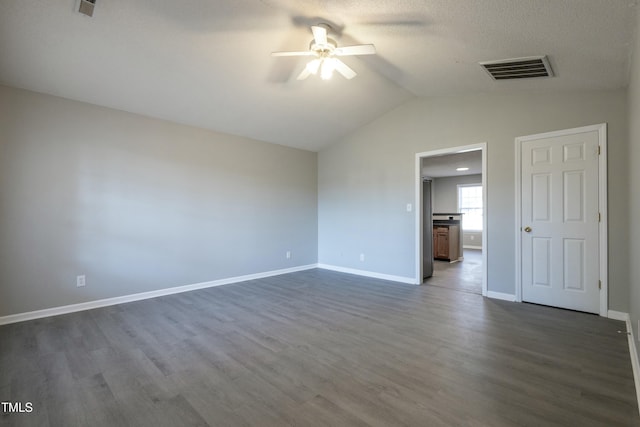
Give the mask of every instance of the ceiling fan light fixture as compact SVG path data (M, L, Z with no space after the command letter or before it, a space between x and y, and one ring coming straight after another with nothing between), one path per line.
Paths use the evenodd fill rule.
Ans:
M319 59L315 59L306 64L306 68L309 73L314 74L314 75L318 73L322 61Z
M333 58L324 58L322 61L320 72L321 72L321 79L324 80L330 80L333 75L333 73L336 67L335 64L335 59Z

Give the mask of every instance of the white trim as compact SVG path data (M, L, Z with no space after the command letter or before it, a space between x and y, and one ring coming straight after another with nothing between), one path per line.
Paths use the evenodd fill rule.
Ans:
M16 314L0 317L0 325L14 323L41 318L65 314L97 308L120 304L190 291L235 283L269 277L289 273L317 268L317 264L310 264L301 266L258 273L221 279L205 282L168 288L116 297L97 300L81 303Z
M515 139L515 203L515 302L522 302L522 286L521 269L522 259L521 248L522 244L521 227L521 210L522 198L521 191L522 181L521 168L522 150L521 146L522 144L518 138Z
M624 321L626 324L626 328L631 362L633 374L639 413L640 413L640 366L633 327L632 326L630 315L628 313L609 310L607 317L616 320Z
M482 250L482 246L463 245L463 249L471 249Z
M486 296L489 298L507 301L511 302L515 302L516 300L515 295L511 294L492 291L488 291Z
M627 326L627 335L632 368L633 372L639 414L640 412L640 366L636 344L635 336L630 318L627 318L626 322Z
M326 264L318 264L317 268L361 276L397 282L411 284L416 284L414 278L401 276L392 275L363 270L355 269L344 267L337 266Z
M521 172L522 143L531 140L597 131L599 136L599 143L601 150L599 157L599 187L598 208L601 215L601 220L599 224L599 274L602 285L600 293L599 316L608 316L608 242L607 187L607 123L600 124L518 137L515 138L515 250L516 257L515 262L515 295L518 302L522 302L522 288L521 265L522 261L521 244L521 196L522 179Z
M483 229L481 237L483 268L483 272L482 295L484 296L488 294L488 270L489 266L488 261L488 252L489 252L487 243L488 235L488 220L489 212L487 187L488 185L488 171L487 166L488 150L487 143L482 143L482 174L481 181L482 185L483 209Z
M625 322L629 320L629 314L625 312L621 312L612 310L608 310L607 317L614 320L625 321Z
M600 257L599 261L600 277L602 285L600 294L600 316L606 316L608 308L608 205L607 158L608 147L607 142L607 124L605 123L594 127L598 129L599 135L599 143L601 151L599 157L599 211L601 216L600 220L599 229Z
M422 192L421 184L422 180L421 159L424 157L429 157L450 154L455 154L466 150L469 151L474 149L481 150L482 156L482 178L483 206L483 217L482 248L487 248L488 222L487 181L487 143L483 142L474 144L416 153L415 158L415 173L414 182L415 194L414 198L415 202L415 277L411 283L420 284L423 282L422 266L422 243L423 237L422 214ZM484 249L482 253L483 266L482 285L482 296L488 296L488 250Z

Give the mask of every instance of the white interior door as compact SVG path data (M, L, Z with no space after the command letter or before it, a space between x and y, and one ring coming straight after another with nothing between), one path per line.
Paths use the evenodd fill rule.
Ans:
M599 132L597 129L553 136L544 136L529 138L521 143L521 266L522 300L536 303L594 313L598 313L600 308L599 222Z

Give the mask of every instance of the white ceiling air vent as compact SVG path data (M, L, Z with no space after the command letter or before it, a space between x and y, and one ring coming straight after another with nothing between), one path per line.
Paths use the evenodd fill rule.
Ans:
M79 9L77 10L81 13L90 17L94 16L93 15L96 0L80 0Z
M515 58L502 60L481 62L479 63L489 74L495 80L504 80L530 78L547 77L551 77L554 75L548 60L546 56L532 56L534 57Z

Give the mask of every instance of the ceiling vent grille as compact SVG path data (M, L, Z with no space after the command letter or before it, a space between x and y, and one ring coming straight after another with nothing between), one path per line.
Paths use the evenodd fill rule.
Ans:
M548 60L546 56L535 56L533 57L518 58L493 61L488 61L479 63L489 74L495 80L505 80L529 78L550 77L554 75Z
M79 9L77 10L81 13L90 17L92 17L94 11L96 0L80 0Z

